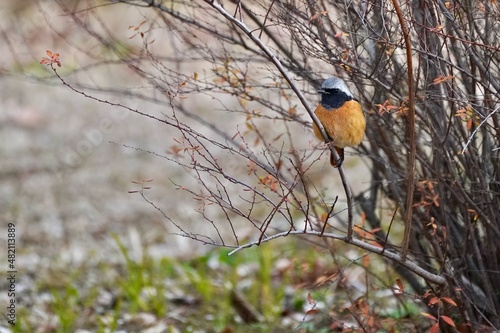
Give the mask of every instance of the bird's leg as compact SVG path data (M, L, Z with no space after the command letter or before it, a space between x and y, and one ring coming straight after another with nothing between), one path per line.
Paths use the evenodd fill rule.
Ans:
M336 168L341 166L344 160L344 149L342 148L334 147L337 152L339 155L339 160L336 161L335 162L333 153L331 154L330 159L330 164L334 167Z

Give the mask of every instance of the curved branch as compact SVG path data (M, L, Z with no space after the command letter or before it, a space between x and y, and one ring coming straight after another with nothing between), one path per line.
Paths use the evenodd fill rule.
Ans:
M278 233L240 246L231 251L228 255L231 255L243 249L264 243L281 237L285 237L289 235L307 235L331 238L345 241L348 243L365 250L379 255L396 262L424 279L428 282L434 283L438 285L446 285L446 280L443 276L434 274L424 269L413 262L413 261L406 259L400 254L392 252L378 246L372 245L357 239L352 239L347 242L344 236L332 233L324 233L321 231L312 231L296 230L294 231L287 231Z

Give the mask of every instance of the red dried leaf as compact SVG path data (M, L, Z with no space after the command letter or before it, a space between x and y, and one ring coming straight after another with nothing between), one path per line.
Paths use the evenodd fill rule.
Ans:
M430 306L435 304L441 301L439 299L438 297L434 297L432 298L428 301L428 305Z
M401 280L398 277L396 280L396 283L400 290L403 292L405 291L405 287Z
M450 317L446 316L442 315L444 316L439 317L449 325L453 327L456 327L454 322Z
M469 130L471 129L473 122L472 118L470 118L467 122L466 128Z
M454 306L457 306L456 302L454 301L450 298L446 297L442 297L441 299L446 302Z
M61 67L62 65L59 59L59 53L54 53L49 50L46 50L46 53L50 58L43 57L41 61L40 60L40 64L44 65L48 65L57 64L58 67Z
M433 83L434 85L439 84L443 82L449 81L449 80L453 79L453 76L440 76L433 80ZM439 31L443 28L442 27L441 25L434 28L434 31Z
M430 328L429 333L438 333L439 331L439 324L437 323L435 324Z
M421 312L422 315L427 318L431 319L435 321L437 321L437 318L430 314L429 313Z
M310 310L309 310L305 313L308 315L310 315L320 312L318 309L312 309Z
M326 222L327 218L328 218L328 214L325 212L322 213L320 218L323 223Z
M368 268L370 263L370 257L368 256L364 256L362 260L363 264L363 268L364 267Z

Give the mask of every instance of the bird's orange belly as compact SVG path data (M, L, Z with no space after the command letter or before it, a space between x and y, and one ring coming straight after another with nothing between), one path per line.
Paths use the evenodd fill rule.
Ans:
M356 146L360 144L363 139L366 126L365 118L359 103L355 101L348 101L340 107L341 108L328 110L321 105L318 106L315 113L333 142L334 146L341 148ZM320 140L324 140L318 128L313 123L313 129L315 134Z

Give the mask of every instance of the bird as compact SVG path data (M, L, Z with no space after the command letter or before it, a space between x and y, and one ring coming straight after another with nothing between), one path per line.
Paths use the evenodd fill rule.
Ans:
M340 159L336 162L332 152L330 159L330 164L334 167L340 167L344 160L344 148L358 146L363 139L366 127L366 121L360 104L353 96L345 82L341 79L337 77L330 77L323 82L319 91L321 95L321 101L315 110L315 114L331 140L334 147L339 155ZM313 122L313 130L316 137L323 141L325 140L318 127Z

